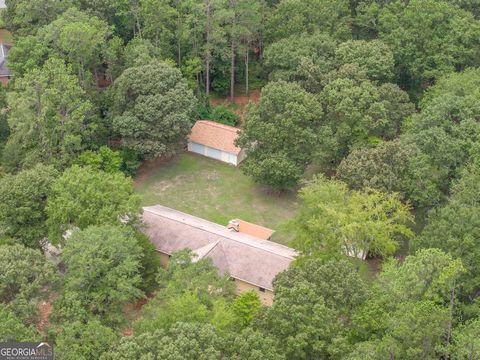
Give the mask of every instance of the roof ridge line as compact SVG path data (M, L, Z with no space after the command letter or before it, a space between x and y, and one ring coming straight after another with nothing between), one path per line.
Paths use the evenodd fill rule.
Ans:
M258 246L248 243L242 241L238 239L231 237L227 238L231 240L257 249L263 250L281 257L293 260L296 259L292 256L286 255L275 252L271 249L268 249L264 247ZM287 246L273 242L269 240L265 240L261 239L246 234L236 233L235 234L249 238L251 238L256 241L264 243L266 242L275 246L283 247L296 253L296 250ZM162 205L157 205L178 213L186 215L204 221L213 225L216 227L221 227L221 225L210 221L205 219L200 218L193 215L187 214L171 208L166 207ZM182 221L178 219L173 218L169 218L169 219L206 232L213 233L199 226ZM145 206L144 210L158 216L162 216L152 211ZM216 234L225 237L223 234L217 232ZM230 233L227 228L225 228L226 232Z

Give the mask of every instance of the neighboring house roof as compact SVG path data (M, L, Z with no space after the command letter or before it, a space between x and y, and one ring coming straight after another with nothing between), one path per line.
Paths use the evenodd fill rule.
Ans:
M195 123L192 129L189 137L189 141L204 145L213 148L237 155L240 153L241 149L235 145L235 141L238 137L239 129L234 127L217 123L212 121L204 120L200 120Z
M274 232L274 230L255 224L251 223L238 219L234 219L229 222L228 227L237 231L243 233L262 239L266 240L270 239Z
M266 289L273 290L272 282L277 274L287 269L297 254L295 250L273 242L256 238L252 236L230 230L225 227L194 216L159 205L144 208L143 219L147 227L146 232L158 251L168 254L187 248L191 249L196 254L198 259L206 257L210 258L220 271L228 274L234 278Z
M0 77L4 77L11 76L11 72L7 67L7 61L8 53L11 47L11 45L0 43Z

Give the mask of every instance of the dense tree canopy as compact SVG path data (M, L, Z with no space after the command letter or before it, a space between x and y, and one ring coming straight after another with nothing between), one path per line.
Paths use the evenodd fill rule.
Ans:
M6 236L12 238L17 242L29 247L39 248L47 234L47 228L45 223L47 218L45 209L47 198L51 192L52 185L57 174L52 167L40 164L29 170L25 170L15 175L7 175L0 179L0 236Z
M399 247L402 240L413 237L413 232L407 227L412 221L412 217L409 211L409 206L402 204L397 195L393 193L383 193L377 190L369 189L362 191L349 190L346 184L339 181L318 177L300 191L300 198L302 202L298 215L290 224L294 237L294 244L303 254L308 256L314 254L318 255L325 254L336 255L344 253L354 256L365 254L385 256L392 255Z
M300 86L282 81L269 83L262 91L262 96L259 103L249 108L245 125L237 143L246 150L248 156L243 168L245 173L252 176L255 180L276 189L283 190L296 184L312 157L312 144L318 139L315 130L321 118L322 111L314 96L303 90Z
M114 130L118 132L122 137L125 145L143 155L148 157L172 155L184 145L192 124L193 109L196 102L192 92L188 87L187 82L183 79L180 71L164 63L154 63L128 69L116 80L114 88L113 121Z
M40 251L32 249L26 248L20 245L6 246L0 246L0 306L5 306L4 311L12 311L18 319L26 324L33 324L38 311L37 306L40 301L48 298L58 279L58 275L55 266L46 259Z
M89 167L80 167L75 165L68 169L57 179L53 185L46 209L48 217L47 223L49 230L50 240L59 241L67 230L77 228L84 229L90 225L117 224L121 221L134 221L140 210L138 196L133 194L133 186L131 180L119 172L111 173L95 170Z

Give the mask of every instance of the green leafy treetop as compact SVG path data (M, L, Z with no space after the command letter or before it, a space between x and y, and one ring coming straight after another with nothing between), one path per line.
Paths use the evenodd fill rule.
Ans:
M145 157L167 156L174 154L184 146L192 125L196 99L180 71L176 68L161 62L153 62L149 64L130 68L124 71L114 84L114 101L112 111L113 129L122 136L124 145Z
M74 228L84 229L91 225L118 224L122 221L134 222L140 212L139 197L133 194L133 185L131 179L118 172L114 173L107 173L95 170L89 167L82 167L75 165L68 169L55 182L47 206L49 237L50 241L60 241L65 231Z
M349 190L346 184L342 182L321 177L317 177L300 191L300 197L302 201L299 213L290 225L295 237L294 244L305 256L337 256L345 253L354 256L359 256L363 254L386 257L393 254L399 247L401 240L413 238L413 233L408 226L413 220L409 206L403 204L396 193L383 193L376 190L369 189L362 191Z

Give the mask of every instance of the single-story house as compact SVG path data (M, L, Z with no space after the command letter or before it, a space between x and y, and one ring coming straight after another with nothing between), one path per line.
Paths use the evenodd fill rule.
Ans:
M255 224L239 219L233 219L228 223L227 227L237 232L238 232L253 236L260 239L266 240L270 240L274 232L274 230Z
M259 296L264 305L271 305L273 301L273 287L272 282L277 274L287 269L297 255L296 251L288 247L270 241L257 238L250 235L233 230L221 225L159 205L144 208L143 220L146 225L146 233L158 251L163 265L167 267L170 255L180 250L188 248L195 254L196 260L207 257L211 259L221 272L229 275L235 282L237 294L253 289Z
M12 75L12 72L8 69L7 65L7 61L8 53L12 45L8 44L0 43L0 81L3 85L7 85Z
M239 129L234 127L217 123L212 121L204 120L198 120L192 128L188 141L188 151L199 154L218 160L237 166L245 159L245 151L235 145L235 141L238 137Z

